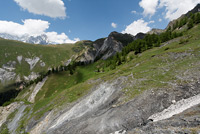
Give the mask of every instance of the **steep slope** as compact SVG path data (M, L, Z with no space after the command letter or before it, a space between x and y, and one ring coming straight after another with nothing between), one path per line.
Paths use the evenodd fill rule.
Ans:
M100 39L94 42L88 41L82 41L75 44L76 48L71 48L75 51L79 53L72 58L79 62L80 61L86 63L93 62L96 58L101 59L93 63L74 67L74 70L59 71L51 74L36 85L34 84L20 92L15 101L8 106L0 108L1 112L0 118L1 126L0 128L2 133L10 133L8 132L39 134L45 133L52 134L84 134L82 133L93 134L116 133L120 134L131 133L129 134L139 133L144 134L148 133L152 134L157 133L171 134L182 133L200 133L199 111L200 99L200 61L200 23L189 29L185 24L184 27L183 36L164 42L159 46L150 44L153 47L143 46L147 48L136 54L133 48L126 56L124 60L120 60L120 62L112 62L117 65L114 69L106 65L106 61L112 60L111 55L121 51L123 47L136 38L143 38L145 34L139 34L135 37L131 36L127 36L114 32L110 34L108 38ZM141 40L141 46L146 42ZM121 58L118 53L115 57ZM178 28L173 30L180 32ZM131 46L136 48L140 46Z
M52 74L38 93L34 103L29 105L24 111L24 116L19 120L20 124L16 130L24 131L26 127L26 131L34 134L37 133L74 133L78 134L87 133L112 133L116 132L127 133L176 133L184 131L188 133L198 133L199 129L199 120L198 101L200 92L199 87L200 79L199 68L200 62L199 49L200 36L199 34L200 24L184 34L185 35L165 43L159 47L146 51L138 55L130 61L118 66L115 70L109 71L105 68L105 73L97 72L98 67L104 64L102 60L86 66L80 66L76 68L76 72L72 75L68 72L61 72L57 74ZM174 110L169 110L172 105L179 107L183 107L190 108L185 113L175 112L177 115L172 118L166 117L154 123L155 117L164 111L170 111L173 116ZM25 90L18 95L18 99L28 99L31 90ZM180 41L184 38L188 38L188 42L184 43ZM128 56L134 55L131 52ZM6 125L2 129L6 130ZM168 126L164 124L169 123ZM163 114L162 116L167 117Z
M74 46L73 44L53 45L43 46L45 45L36 45L24 43L16 41L1 39L0 40L0 58L1 56L0 65L0 105L4 104L6 101L10 101L12 97L13 98L16 97L19 92L26 86L30 83L30 84L38 81L40 77L41 77L48 72L48 70L59 66L62 65L68 64L69 60L76 53L74 50L79 46Z
M191 14L194 14L200 12L200 4L197 4L193 9L185 14L181 15L178 19L173 20L170 22L169 23L165 30L169 29L171 26L171 29L179 29L182 27L178 25L182 24L179 22L184 21L185 17L187 20L188 16L189 18Z
M20 77L17 79L29 79L30 74L37 75L37 73L41 73L51 67L60 65L67 61L74 53L72 50L73 46L72 44L66 45L56 45L58 46L50 45L46 46L38 45L27 44L15 41L6 40L1 38L0 43L0 55L1 59L0 63L1 71L4 75L1 75L1 83L5 83L11 79L15 80L15 78ZM31 80L31 75L30 78Z

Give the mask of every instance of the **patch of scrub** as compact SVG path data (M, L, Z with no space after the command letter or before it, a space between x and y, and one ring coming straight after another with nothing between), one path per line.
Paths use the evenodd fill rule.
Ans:
M25 58L25 60L30 66L30 70L32 70L38 62L40 59L39 57L34 57L33 59L29 58Z
M154 122L170 118L171 117L174 115L178 114L196 105L200 104L200 94L197 95L192 97L191 97L187 99L183 99L173 104L166 109L159 113L154 114L147 119L152 120L154 121L152 122Z
M45 83L48 78L49 77L45 77L43 80L36 85L32 93L28 99L28 101L34 103L35 99L35 97Z
M20 107L18 110L18 111L13 119L9 124L8 122L8 128L11 133L12 131L12 134L15 134L15 132L18 126L19 122L21 118L21 116L22 118L24 114L24 110L25 110L27 106L26 105L23 105L21 106Z

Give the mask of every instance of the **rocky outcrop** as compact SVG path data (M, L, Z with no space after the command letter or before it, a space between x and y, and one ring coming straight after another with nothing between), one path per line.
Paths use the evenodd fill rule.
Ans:
M41 134L43 130L47 129L46 130L48 129L49 122L53 115L53 112L49 112L45 118L40 122L36 124L36 125L30 132L30 134Z
M200 105L199 105L192 107L177 115L174 115L173 118L170 118L168 119L155 122L150 122L144 126L135 128L134 129L127 132L126 134L161 134L159 133L166 134L187 134L199 134L200 132L200 115L199 117L200 109Z
M195 13L200 12L200 4L199 4L190 11L185 14L184 14L177 19L175 20L170 21L168 25L165 30L167 30L170 26L172 28L174 24L175 24L177 20L179 20L184 17L187 16L185 17L189 17L191 13Z
M67 60L64 64L66 66L67 66L71 63L72 59Z
M107 38L102 38L97 40L92 43L91 47L88 48L82 53L74 59L78 62L80 62L89 63L99 59L103 59L103 60L107 59L112 56L116 54L117 52L121 52L123 48L124 47L133 41L137 39L141 39L145 37L145 34L141 33L139 33L135 36L133 36L129 34L124 34L116 32L111 32Z
M186 16L189 16L191 12L192 13L195 13L200 12L200 4L197 4L196 7L195 7L190 11L187 13L186 12Z
M23 58L22 54L21 56L17 56L17 61L18 59L19 64L21 64Z
M19 107L17 112L11 122L8 123L8 127L9 131L13 134L16 134L16 130L19 124L20 119L22 118L24 114L24 110L25 110L27 106L23 104L22 103L20 107Z
M29 102L34 103L35 101L35 97L45 83L48 78L49 77L45 77L41 82L37 83L37 84L33 90L33 91L29 98L28 99Z
M16 73L7 71L7 70L0 68L0 79L1 83L6 83L4 82L9 81L14 80L14 79L16 75Z
M40 66L43 67L45 67L46 64L44 64L46 63L41 60L40 62Z
M29 58L25 58L25 60L30 66L30 70L32 70L38 62L40 59L39 57L34 57L33 59Z
M32 72L31 73L29 76L24 76L24 80L27 81L29 81L34 80L40 76L38 73Z
M166 30L158 29L154 29L156 28L153 29L146 34L160 34L164 32Z
M98 108L99 110L102 105L107 103L110 99L113 94L121 89L121 87L114 87L114 85L119 84L116 82L121 82L118 80L110 84L107 83L103 83L97 87L97 90L95 91L90 95L86 98L84 99L79 103L78 103L74 106L68 111L65 113L64 113L57 119L56 120L50 128L50 130L52 129L59 128L64 122L73 120L81 117L89 113L91 113L95 111L97 111Z
M200 104L200 94L197 95L186 99L183 99L177 102L175 100L171 102L175 103L173 104L166 109L165 108L162 112L154 114L147 119L151 120L154 121L154 122L162 120L167 119L177 114L181 113L186 110L196 105Z
M17 109L20 105L20 103L15 102L13 103L12 103L9 105L5 107L0 107L0 126L1 128L2 124L6 122L8 116Z
M15 70L16 62L17 61L10 61L5 64L3 64L2 68L7 69L5 70L11 71Z

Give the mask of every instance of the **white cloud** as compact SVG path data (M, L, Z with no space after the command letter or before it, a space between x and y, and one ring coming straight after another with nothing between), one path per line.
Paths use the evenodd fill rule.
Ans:
M46 34L48 38L48 40L54 44L54 43L57 44L70 43L74 43L78 41L80 41L80 39L78 38L73 39L75 40L70 40L66 34L64 33L59 34L55 32L47 32Z
M186 13L193 8L199 3L200 3L200 0L141 0L139 4L144 10L143 14L146 16L148 15L152 16L156 13L157 9L161 8L165 8L166 12L164 15L165 15L165 18L171 20L176 19L181 16L181 15Z
M111 26L114 28L117 28L117 24L113 22L112 24L111 22Z
M149 24L155 23L156 22L152 20L152 21L149 22Z
M61 0L14 0L23 10L27 10L31 13L34 13L35 14L48 16L54 18L64 18L66 17L66 13L65 11L66 9L63 1Z
M200 0L173 0L175 1L169 0L160 0L159 8L161 8L165 7L166 9L166 11L165 18L171 20L175 19L179 17L183 14L187 13L188 11L192 9L199 3L200 3Z
M137 11L134 10L130 12L133 14L137 14Z
M128 33L134 35L135 35L140 32L145 33L151 30L151 29L148 25L149 23L144 21L143 19L138 19L140 20L135 21L129 25L125 27L127 28L123 31L121 32L124 33Z
M160 17L158 21L161 22L162 20Z
M139 6L140 4L140 8L141 6L144 10L143 14L146 16L149 15L151 16L155 14L157 5L158 5L158 0L142 0L141 2L140 0Z
M22 20L23 24L16 23L11 21L0 21L0 33L4 33L20 37L24 35L33 36L38 36L42 34L46 34L48 38L49 41L55 43L55 44L66 43L73 43L80 40L77 38L73 39L75 40L70 40L66 34L64 33L59 34L55 32L46 32L46 31L49 27L50 23L48 21L38 20L28 19L23 21Z
M43 32L50 27L48 26L50 25L47 21L37 20L28 19L23 21L22 20L23 24L19 24L11 21L0 21L0 33L5 33L17 36L22 36L26 34L34 36L40 35L45 33Z

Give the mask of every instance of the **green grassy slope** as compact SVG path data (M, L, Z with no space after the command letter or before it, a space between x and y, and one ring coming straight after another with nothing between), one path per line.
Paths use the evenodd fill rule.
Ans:
M16 41L7 40L3 39L0 39L0 55L1 59L0 62L0 66L10 61L17 61L17 56L23 56L23 58L30 58L39 57L41 60L45 62L46 66L44 68L45 71L49 66L54 66L62 64L62 62L66 61L73 53L72 49L74 46L73 44L59 45L36 45L24 43ZM21 73L27 75L28 72L30 72L29 67L29 65L23 59L22 61L22 65L18 66L17 67L16 71L17 73ZM39 66L37 66L32 70L35 71L41 71ZM17 64L19 65L18 61Z
M45 72L47 72L49 67L54 67L62 65L74 55L75 55L81 51L85 48L84 43L85 42L78 42L75 44L71 44L51 45L41 45L29 44L17 41L2 39L1 37L0 42L0 69L5 64L11 61L15 61L16 63L14 72L18 75L23 79L23 76L28 76L32 72L40 73ZM35 66L32 70L30 70L30 66L25 60L25 58L30 58L32 59L36 57L40 57L40 60ZM14 83L15 79L14 81L10 81L5 83L0 83L0 92L1 92L5 91L5 87L6 89L10 89L5 86ZM21 56L23 57L20 65L16 57ZM44 68L43 66L42 68L40 64L42 62L46 63L45 64ZM89 40L88 43L90 43ZM86 44L87 46L87 41Z
M172 40L168 42L163 43L161 47L157 47L146 51L142 53L135 56L134 52L129 54L127 58L129 58L132 54L134 58L124 63L113 70L109 70L109 68L104 68L105 72L97 72L97 68L101 67L104 63L104 61L99 61L93 64L87 66L83 66L77 67L76 72L71 76L68 71L56 74L52 74L47 81L40 92L36 95L36 101L33 106L33 116L40 118L43 114L49 110L64 104L70 103L75 101L84 95L88 93L90 89L101 81L113 80L121 76L126 76L128 79L127 83L127 87L123 91L123 96L124 100L121 102L126 102L130 100L145 90L153 89L151 90L168 89L172 89L175 84L179 85L180 84L188 83L195 79L195 74L198 75L200 62L200 25L198 25L188 31L184 32L183 36ZM187 79L191 74L193 79ZM19 100L23 93L21 93L18 98ZM186 39L188 41L182 41ZM190 71L190 74L186 73Z

